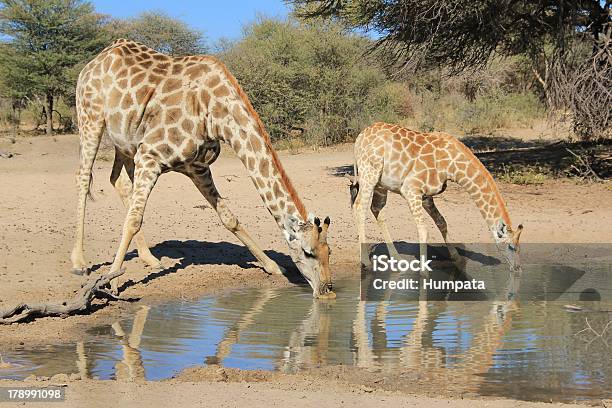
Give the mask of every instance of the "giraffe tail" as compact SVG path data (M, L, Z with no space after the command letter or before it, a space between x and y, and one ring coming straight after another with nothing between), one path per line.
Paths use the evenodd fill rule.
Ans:
M90 173L90 174L88 186L86 196L87 194L87 198L91 200L92 202L95 201L95 197L94 197L92 192L93 182L93 172ZM82 150L81 152L82 147L80 145L79 152L79 158L82 154Z
M354 175L350 183L349 189L350 191L351 208L352 208L356 200L359 191L358 172L358 168L356 160L354 163Z
M88 187L87 196L92 202L96 200L95 199L92 192L93 182L93 171L89 179L89 183Z

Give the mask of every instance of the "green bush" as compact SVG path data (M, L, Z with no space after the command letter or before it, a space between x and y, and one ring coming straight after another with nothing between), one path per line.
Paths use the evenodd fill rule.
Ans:
M545 183L550 178L550 174L547 170L540 167L509 168L504 166L501 173L496 174L496 178L500 181L513 184L522 185L540 185Z
M400 85L391 81L375 57L365 55L371 44L370 40L354 34L343 32L340 27L332 23L303 24L291 19L286 20L261 19L245 28L244 37L239 41L226 47L220 55L241 84L266 126L274 141L301 136L309 144L325 145L354 138L364 126L375 120L399 121L404 96Z

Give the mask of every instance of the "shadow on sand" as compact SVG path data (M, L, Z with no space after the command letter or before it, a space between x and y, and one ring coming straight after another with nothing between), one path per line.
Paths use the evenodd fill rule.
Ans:
M228 242L210 242L194 240L181 241L177 240L170 240L159 243L151 248L151 252L159 259L166 257L179 262L162 270L152 272L139 282L128 280L118 289L122 291L136 284L145 284L158 278L183 270L189 266L212 265L236 265L242 268L259 268L261 273L265 273L257 263L256 259L244 246ZM306 283L288 255L268 249L265 253L273 260L286 270L285 276L290 283L301 284ZM138 255L136 251L131 251L125 259L130 259Z
M118 288L120 292L137 284L145 284L163 276L178 272L190 266L211 265L235 265L245 269L252 268L257 268L261 269L261 273L265 273L258 264L256 259L244 246L228 242L212 242L193 240L182 241L176 240L168 240L157 244L150 250L158 259L167 258L178 261L173 265L160 270L154 270L143 279L137 282L130 279ZM290 282L296 284L305 284L306 282L297 269L289 256L283 253L267 249L265 253L273 260L286 270L285 277ZM94 272L103 267L109 266L113 263L109 261L91 266L90 271ZM138 256L135 249L126 254L125 260L128 261Z

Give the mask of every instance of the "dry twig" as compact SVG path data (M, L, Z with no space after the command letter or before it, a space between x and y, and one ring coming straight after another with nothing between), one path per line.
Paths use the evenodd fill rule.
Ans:
M568 148L565 150L570 153L574 157L576 162L569 167L575 174L575 176L582 180L591 181L601 182L602 180L596 172L592 169L591 162L590 158L585 154L578 154L574 152Z
M125 272L125 268L113 273L90 277L72 299L59 303L31 303L33 304L22 303L0 312L0 324L10 324L37 317L58 316L64 317L87 311L90 309L92 303L95 299L120 300L119 298L105 289L111 280L120 276Z

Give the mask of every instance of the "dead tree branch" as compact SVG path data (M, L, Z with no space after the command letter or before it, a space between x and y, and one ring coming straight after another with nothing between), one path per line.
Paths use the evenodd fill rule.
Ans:
M590 181L601 182L602 178L594 171L591 165L591 159L585 154L578 154L574 152L568 148L565 150L572 155L575 159L575 164L570 165L570 171L574 172L576 177L584 181Z
M125 268L115 272L98 276L92 276L84 284L72 299L59 303L31 303L33 304L22 303L0 312L0 324L10 324L24 321L28 319L39 317L58 316L64 317L84 312L90 309L92 303L95 299L116 300L121 300L105 289L111 280L120 276L125 272Z

